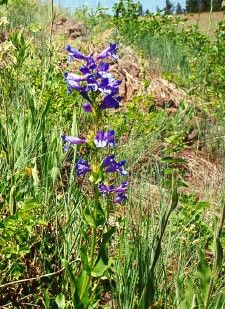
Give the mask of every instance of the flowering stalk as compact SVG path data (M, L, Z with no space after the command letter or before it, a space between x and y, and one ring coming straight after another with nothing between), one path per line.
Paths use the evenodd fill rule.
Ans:
M108 223L109 216L113 204L121 204L127 200L127 194L128 183L125 179L120 183L118 182L120 178L126 177L128 173L125 169L126 161L117 161L115 154L111 151L116 147L115 131L111 129L107 130L101 130L104 126L104 121L107 116L106 111L110 109L118 109L121 102L121 98L119 94L119 86L122 82L115 79L109 71L110 67L109 60L117 61L117 45L112 43L98 55L91 55L87 56L70 46L66 47L69 57L69 61L76 60L82 62L79 70L79 74L65 72L65 80L68 87L68 94L72 91L78 91L84 100L83 107L84 111L92 117L94 124L93 128L86 137L77 137L62 135L62 139L65 144L65 151L68 151L69 147L82 145L90 149L90 161L83 157L78 158L75 165L75 169L77 177L84 177L89 176L89 180L92 185L93 199L92 207L86 207L83 213L84 221L88 224L91 241L82 252L82 256L87 255L82 264L82 270L77 280L77 285L80 285L82 280L82 290L77 289L76 293L76 305L81 304L86 307L91 305L86 300L93 298L89 296L90 288L90 283L93 282L94 278L103 276L109 267L108 248L112 236L115 231L115 227L110 227ZM107 203L103 202L107 197ZM111 205L108 205L109 200Z

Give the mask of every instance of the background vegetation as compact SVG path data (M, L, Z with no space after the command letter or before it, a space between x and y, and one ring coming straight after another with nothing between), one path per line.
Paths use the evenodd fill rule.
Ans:
M123 141L118 146L118 155L127 159L129 168L129 199L127 204L117 208L109 223L116 229L111 245L111 257L109 267L99 270L90 289L91 298L87 308L219 308L225 307L224 254L225 238L224 227L225 213L224 190L225 118L225 74L224 61L225 57L224 20L217 23L215 33L210 24L204 33L195 25L188 26L188 21L179 17L170 17L165 14L150 14L146 17L139 17L139 6L130 0L123 1L114 7L114 16L109 16L103 8L93 11L82 8L72 16L50 5L28 0L4 2L0 9L0 176L0 308L78 308L73 293L74 282L81 272L81 264L85 259L82 249L83 241L88 239L87 222L81 219L85 207L92 202L80 188L72 167L77 154L65 154L60 136L64 132L73 135L77 135L78 125L88 131L89 123L80 106L81 100L75 92L68 96L63 74L68 68L64 45L70 40L74 46L88 53L113 40L119 42L121 53L121 66L128 49L133 59L138 59L141 73L138 80L143 87L130 99L125 101L113 124ZM186 94L171 113L173 102L164 100L163 104L159 107L155 93L149 88L155 75L181 88ZM74 26L81 33L75 37L68 36ZM69 24L65 28L65 19Z

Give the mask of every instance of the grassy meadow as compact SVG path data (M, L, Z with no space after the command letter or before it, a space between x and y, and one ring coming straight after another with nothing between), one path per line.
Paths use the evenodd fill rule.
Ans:
M84 7L71 14L49 3L45 4L32 0L9 0L8 4L0 4L0 308L67 308L84 309L88 308L143 309L153 308L200 309L225 309L225 265L224 261L225 235L224 225L225 215L224 157L225 153L225 22L223 13L204 14L189 16L165 16L153 15L140 19L135 7L126 2L123 9L119 8L116 16L109 16L104 9L90 10ZM122 99L120 109L100 111L95 95L93 99L94 112L86 112L82 107L85 100L75 89L69 95L64 75L65 71L79 74L79 61L70 62L65 47L68 43L86 55L97 55L112 42L118 43L118 61L112 61L110 71L122 82L119 89ZM120 204L110 201L111 195L100 195L96 190L108 176L103 175L105 167L101 160L105 150L90 142L86 145L72 145L66 152L61 135L92 139L97 130L116 130L116 145L114 153L119 160L126 160L128 186L127 199ZM76 176L80 156L95 162L88 171L88 176ZM115 174L113 181L122 176ZM108 145L107 156L111 149Z

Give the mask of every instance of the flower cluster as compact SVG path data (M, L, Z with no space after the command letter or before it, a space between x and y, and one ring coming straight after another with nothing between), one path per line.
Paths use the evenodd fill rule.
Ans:
M105 157L102 161L97 169L98 173L99 173L100 177L98 177L99 181L104 180L104 175L112 173L117 173L122 176L127 176L128 172L127 172L124 167L126 163L126 160L118 161L115 160L115 156L116 155L112 154ZM124 195L127 191L127 181L121 183L120 187L115 187L115 185L111 185L107 186L101 181L98 185L99 192L104 196L111 193L116 193L116 196L114 198L114 203L120 203L128 198ZM107 132L102 131L98 131L94 139L94 143L97 148L100 147L115 146L115 131L111 130ZM84 158L79 158L76 163L75 167L77 176L85 176L88 172L92 173L97 168L93 168ZM78 145L86 143L91 143L92 142L81 138L70 136L62 135L62 140L66 143L65 150L68 150L69 145Z
M117 45L111 43L109 47L102 51L99 55L95 57L92 55L88 56L84 55L77 50L73 48L69 45L66 48L69 54L70 61L75 59L83 61L84 63L80 68L80 74L69 73L65 73L65 80L68 87L68 91L75 90L79 91L82 96L87 102L84 103L83 107L86 112L91 112L95 109L105 110L111 108L118 109L121 100L121 96L119 96L119 86L122 82L120 80L116 80L109 71L110 65L102 60L107 60L110 57L116 60ZM93 99L93 93L101 95L101 101L96 105Z
M115 187L114 185L108 185L108 186L104 184L103 183L98 185L99 192L104 196L111 193L115 193L117 194L114 198L114 203L120 203L127 199L126 194L128 188L128 183L129 182L125 181L124 182L123 181L119 187Z
M88 113L97 112L111 108L118 109L121 99L119 95L119 86L121 82L113 77L109 71L110 66L107 60L110 58L117 61L117 45L112 43L97 56L92 55L87 56L70 46L66 47L70 61L79 60L83 62L79 70L81 74L65 73L65 80L67 84L69 92L76 89L86 101L83 105L84 110ZM107 154L96 166L96 160L99 156L95 157L95 164L92 164L83 158L78 159L75 166L77 176L84 176L89 173L90 175L89 179L97 186L99 192L102 196L113 195L113 203L120 203L127 199L126 195L128 186L128 182L124 181L118 186L112 183L111 174L115 174L124 177L129 173L125 169L126 161L117 161L114 154L109 154L109 149L116 146L115 137L115 130L104 131L95 129L94 134L87 138L62 135L61 137L65 144L65 152L70 146L77 145L87 144L92 148L107 148ZM96 117L96 125L99 120Z

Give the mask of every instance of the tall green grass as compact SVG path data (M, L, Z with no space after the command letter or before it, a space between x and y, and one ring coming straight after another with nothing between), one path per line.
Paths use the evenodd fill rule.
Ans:
M7 34L7 39L3 44L6 52L1 52L0 91L0 299L0 306L5 306L10 308L36 306L43 308L72 308L71 289L74 277L79 277L81 263L80 250L84 241L90 238L86 232L86 223L80 219L84 208L92 202L79 188L74 178L74 163L77 155L76 151L65 153L59 136L64 132L73 135L77 135L79 123L88 131L88 119L81 122L80 102L76 93L68 97L63 79L62 66L66 58L58 48L59 44L54 37L51 41L51 7L24 0L10 3L8 8L1 8L1 16L7 15L9 23L0 29ZM118 208L114 217L110 219L110 224L119 228L113 241L112 256L112 268L102 284L102 304L95 307L124 308L147 308L151 305L160 308L223 308L225 302L224 289L222 250L224 243L223 223L224 219L224 199L221 191L221 205L214 206L207 201L199 201L194 194L184 192L185 178L182 168L173 163L161 159L170 156L170 161L185 147L184 138L191 127L196 110L184 102L174 117L169 117L165 111L143 112L134 107L135 99L123 113L119 113L114 125L120 133L126 135L127 143L119 145L119 156L126 158L130 167L130 188L128 204ZM142 44L151 59L159 58L162 66L176 74L188 74L185 48L179 50L172 40L160 35L151 38L137 37L138 45ZM206 144L210 142L209 136L214 137L214 122L205 127L199 129L205 137ZM219 147L215 142L215 149L221 154L225 146L222 139ZM105 294L109 290L111 294L111 300L107 303ZM34 277L34 280L16 283L12 282ZM99 26L99 17L90 23Z

